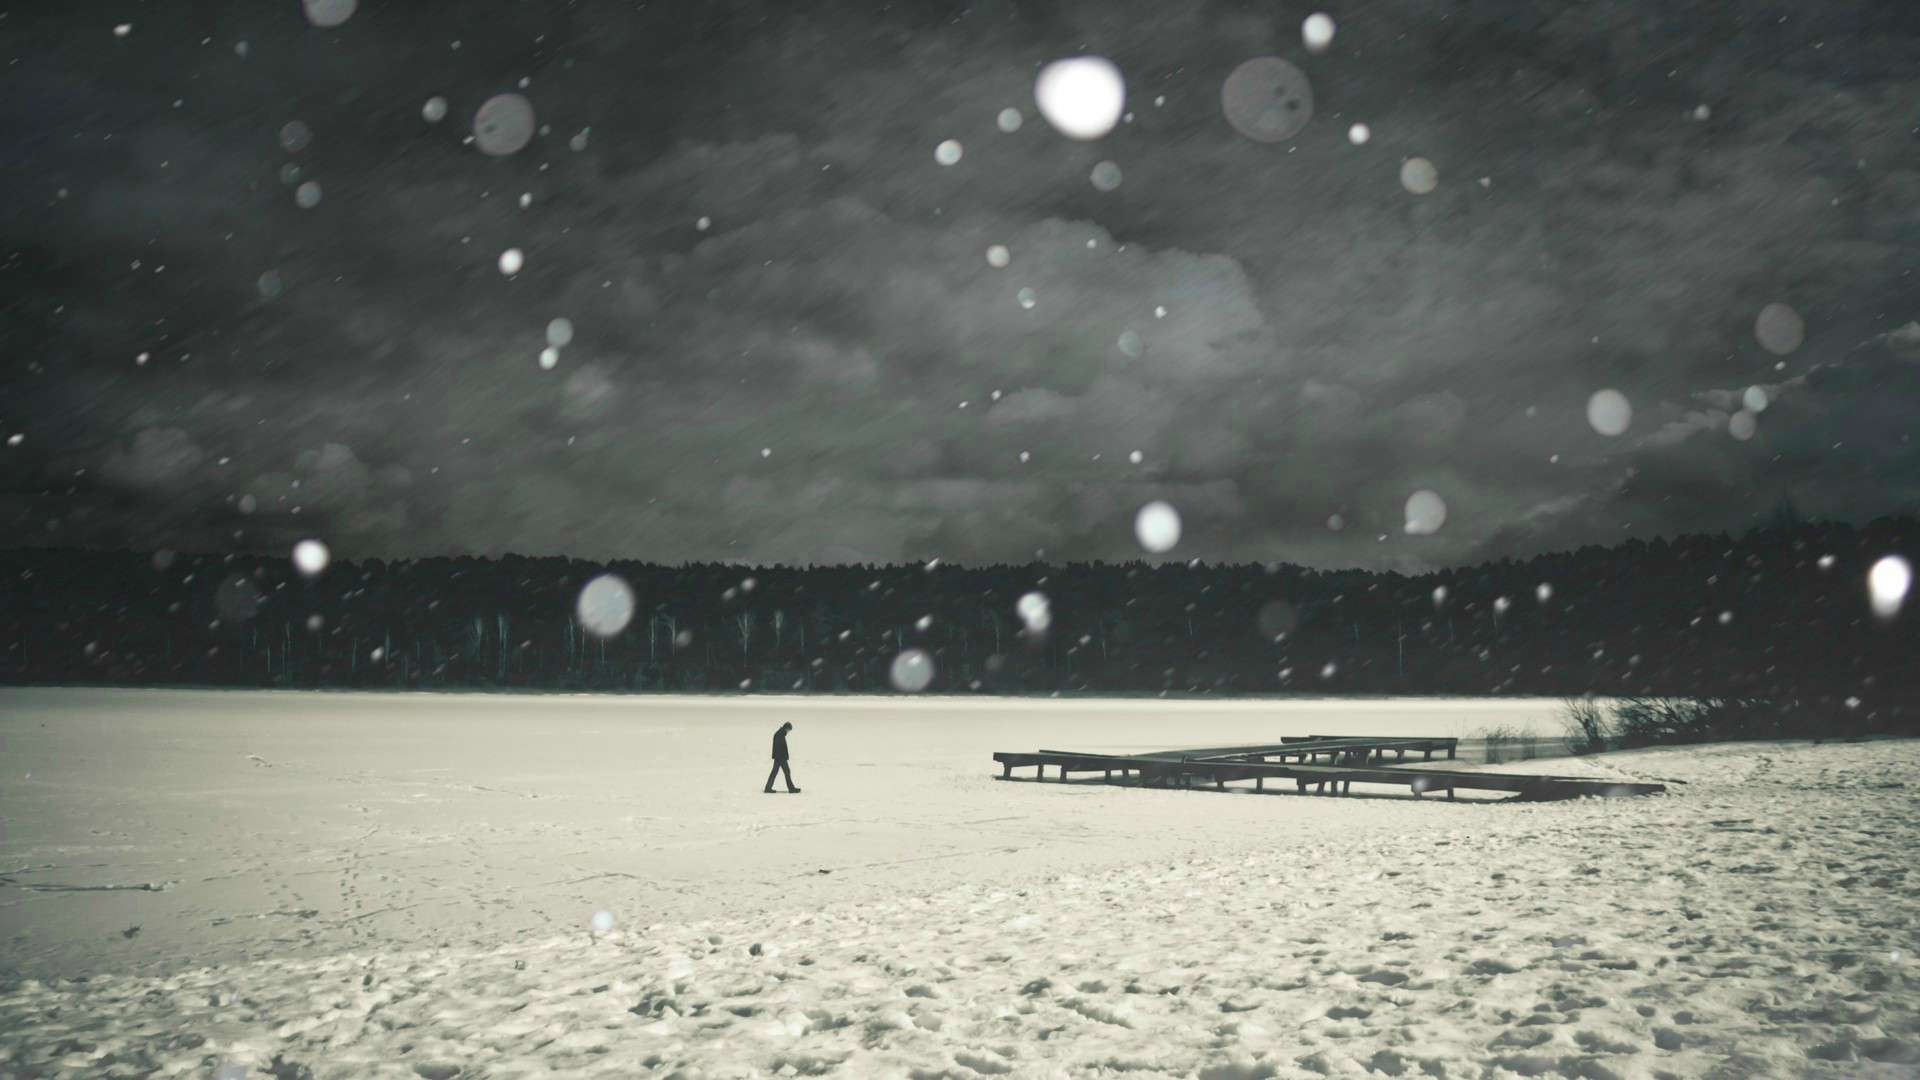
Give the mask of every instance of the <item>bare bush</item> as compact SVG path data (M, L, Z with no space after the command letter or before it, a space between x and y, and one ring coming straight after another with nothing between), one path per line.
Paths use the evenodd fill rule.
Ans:
M1570 750L1576 755L1590 754L1605 750L1608 744L1610 725L1604 709L1592 698L1575 698L1566 700L1563 707L1564 718Z
M1508 725L1494 725L1486 728L1478 733L1484 744L1485 761L1489 764L1498 764L1515 758L1518 745L1524 737L1522 732L1516 727Z
M1652 698L1626 698L1615 706L1614 713L1620 744L1624 747L1745 739L1781 738L1805 733L1809 718L1793 706L1758 698Z

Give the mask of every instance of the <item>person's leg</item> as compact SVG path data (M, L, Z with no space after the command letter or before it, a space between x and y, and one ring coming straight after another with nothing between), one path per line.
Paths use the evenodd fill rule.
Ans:
M765 783L764 791L770 793L773 791L773 784L775 779L779 774L785 762L775 760Z
M788 792L798 792L799 790L795 785L792 777L790 767L788 761L781 761L780 768L786 781Z

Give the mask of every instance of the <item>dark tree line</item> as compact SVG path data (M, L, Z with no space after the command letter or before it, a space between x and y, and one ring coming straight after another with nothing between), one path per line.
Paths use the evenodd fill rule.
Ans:
M1913 611L1883 620L1868 607L1866 574L1882 555L1920 553L1920 522L1886 518L1864 527L1798 523L1750 533L1628 542L1420 575L1275 565L1127 564L753 568L515 557L339 562L307 579L285 557L27 549L0 552L1 682L18 683L668 691L891 691L889 668L904 649L923 648L933 662L932 693L999 693L1728 695L1813 702L1862 722L1898 726L1920 687L1920 636ZM610 570L631 585L636 601L632 622L610 639L586 632L574 610L584 583ZM1033 633L1016 608L1029 591L1047 596L1050 626Z

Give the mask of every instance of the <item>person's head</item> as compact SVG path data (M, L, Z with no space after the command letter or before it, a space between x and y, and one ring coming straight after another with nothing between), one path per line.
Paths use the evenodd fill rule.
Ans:
M793 730L794 725L790 722L784 722L781 729L783 732Z

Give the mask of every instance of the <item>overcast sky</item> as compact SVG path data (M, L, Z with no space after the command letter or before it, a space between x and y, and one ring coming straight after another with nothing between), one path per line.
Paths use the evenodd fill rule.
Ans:
M1135 558L1138 508L1164 499L1183 523L1170 557L1413 567L1763 522L1785 496L1810 516L1861 519L1920 506L1920 279L1920 5L1904 0L1522 3L1379 0L1327 6L1338 32L1323 54L1302 46L1303 5L1132 0L866 3L366 0L337 28L316 27L297 0L179 3L16 5L0 19L0 364L0 544L277 549L314 535L341 557L510 552L769 562ZM1094 142L1064 138L1036 109L1033 81L1046 61L1089 52L1124 72L1129 119ZM1238 64L1261 55L1289 60L1312 80L1313 117L1294 139L1257 143L1223 117L1222 84ZM482 101L521 92L543 127L519 153L490 157L467 141ZM1805 339L1777 355L1755 333L1769 303L1800 315ZM1631 402L1631 425L1610 437L1588 422L1591 395L1608 388ZM1445 522L1408 533L1407 499L1425 489L1444 501ZM1438 170L1430 194L1402 185L1402 162L1418 155ZM539 362L551 319L575 329L550 370ZM1117 189L1090 182L1100 161L1120 166ZM283 128L297 120L311 139L289 151Z

